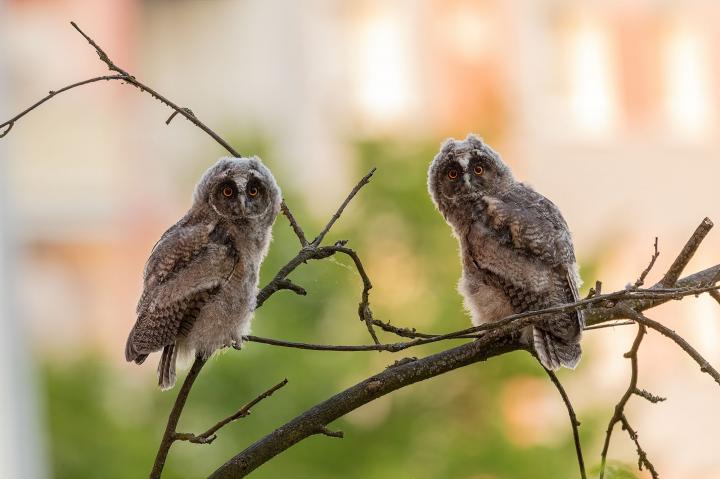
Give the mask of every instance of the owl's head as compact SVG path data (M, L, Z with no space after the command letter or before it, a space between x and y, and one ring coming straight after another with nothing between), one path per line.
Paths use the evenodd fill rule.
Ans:
M278 214L282 198L280 189L270 171L257 156L248 158L240 158L228 157L222 158L206 171L196 187L193 199L193 208L208 209L221 217L235 222L240 221L251 220L266 224L271 224Z
M486 195L494 196L505 190L515 182L510 170L497 153L475 135L469 134L465 140L448 139L443 144L440 151L433 160L428 171L428 188L432 198L438 208L446 217L453 207L466 200L470 200Z

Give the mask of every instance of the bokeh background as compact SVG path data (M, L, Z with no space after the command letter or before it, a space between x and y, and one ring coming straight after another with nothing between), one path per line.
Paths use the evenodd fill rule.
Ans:
M361 255L374 284L371 299L376 316L397 325L441 332L468 326L455 286L459 273L455 241L425 192L426 168L443 138L477 132L501 152L517 174L559 205L571 226L586 285L601 279L607 292L633 281L649 260L653 238L659 235L661 255L652 278L658 278L704 215L720 221L717 182L720 177L720 3L715 1L357 0L140 1L0 0L0 119L7 119L52 89L105 72L105 67L68 22L75 19L123 67L197 115L243 153L260 155L274 171L293 210L310 235L319 228L359 177L374 165L379 171L332 231L329 240L346 239ZM148 474L175 391L162 394L155 385L154 358L141 368L124 363L123 348L141 286L142 266L155 240L187 209L195 180L225 151L182 117L165 126L170 110L129 86L103 82L65 93L25 117L0 145L0 477L33 478L142 477ZM577 476L568 418L556 392L527 353L514 353L404 389L364 407L332 425L345 431L345 440L313 437L257 470L257 478L569 478ZM315 403L401 358L390 354L309 352L251 344L243 351L221 354L203 370L181 421L180 430L199 432L285 376L291 383L240 422L223 429L212 446L177 443L170 454L165 477L204 477L231 455ZM656 406L635 397L627 412L662 477L702 479L719 478L720 393L713 381L663 338L650 333L640 353L642 387L670 399ZM369 339L355 312L361 283L343 257L302 266L291 278L309 290L307 298L279 292L257 314L253 331L261 336L321 343L364 344ZM581 367L560 375L577 407L588 466L596 467L604 429L629 376L628 361L621 356L631 343L633 329L620 327L587 333ZM652 315L686 336L713 364L720 364L720 306L702 296L660 307ZM264 282L297 250L296 239L282 216L274 227L275 239L262 272ZM618 429L610 452L616 477L650 477L637 471L634 447ZM712 232L687 270L698 270L719 262L720 233ZM408 354L424 355L438 349L429 347Z

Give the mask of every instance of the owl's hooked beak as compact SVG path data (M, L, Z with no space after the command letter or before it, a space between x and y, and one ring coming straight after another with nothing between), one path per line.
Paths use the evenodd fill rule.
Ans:
M243 175L239 175L232 178L233 179L238 189L238 203L240 206L242 216L246 216L246 190L249 179Z
M238 201L240 208L241 212L241 216L244 217L246 216L246 196L244 193L244 189L240 191Z

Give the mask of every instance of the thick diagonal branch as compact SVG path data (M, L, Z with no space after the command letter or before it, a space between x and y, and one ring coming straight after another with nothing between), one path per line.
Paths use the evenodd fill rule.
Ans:
M335 420L367 403L398 389L470 364L485 360L514 350L523 349L517 335L508 335L508 330L502 328L477 340L416 361L412 361L390 368L351 387L310 409L255 443L223 465L210 476L214 478L235 478L244 477L256 468L307 437L317 434Z

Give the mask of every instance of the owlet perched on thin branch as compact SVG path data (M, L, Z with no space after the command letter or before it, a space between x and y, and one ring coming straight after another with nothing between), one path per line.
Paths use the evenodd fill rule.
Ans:
M577 301L580 282L570 231L558 208L549 200L526 185L515 180L510 170L497 153L476 136L470 134L463 142L448 138L430 165L428 176L428 187L433 201L451 227L460 244L463 272L458 286L474 325L496 321L515 313L537 310ZM580 310L546 315L523 332L523 338L533 346L542 364L551 371L562 366L573 368L578 364L581 354L580 342L584 321Z
M126 348L126 359L141 364L149 354L163 349L158 368L159 385L163 390L171 388L176 382L176 358L196 355L207 359L218 349L242 342L242 336L248 334L256 300L259 267L266 254L271 237L271 227L279 212L281 201L281 192L272 174L257 157L247 158L223 158L207 170L196 187L191 208L181 220L164 233L152 251L144 271L144 289L137 307L137 320L128 337Z

